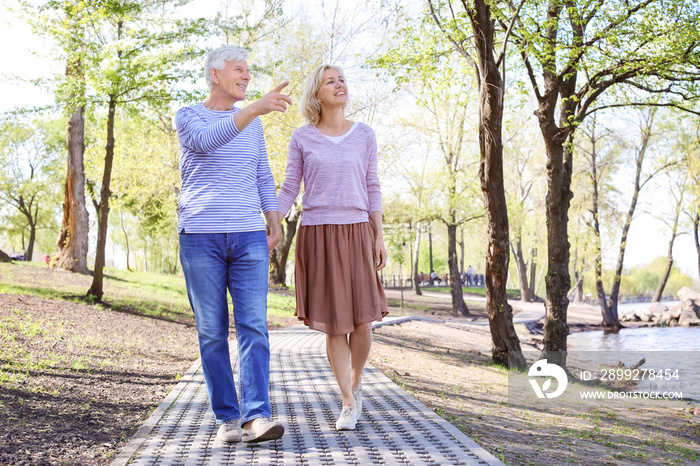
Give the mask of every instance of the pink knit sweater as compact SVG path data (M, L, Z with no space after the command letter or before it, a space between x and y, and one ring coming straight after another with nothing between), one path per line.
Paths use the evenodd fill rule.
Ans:
M304 183L302 225L347 224L368 222L370 212L382 210L381 190L377 173L377 144L373 129L360 122L349 135L336 144L320 133L316 127L310 124L299 128L293 133L289 146L287 167L284 181L278 196L279 209L283 216L287 214L299 193L302 179Z

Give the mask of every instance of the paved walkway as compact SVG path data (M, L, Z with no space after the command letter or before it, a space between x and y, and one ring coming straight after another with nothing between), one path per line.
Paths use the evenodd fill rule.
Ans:
M201 363L197 361L116 458L112 465L277 465L343 465L347 464L418 465L503 465L500 461L398 386L371 365L366 366L363 381L364 403L363 415L355 431L336 432L334 425L341 406L339 392L326 358L324 335L301 326L270 331L272 353L271 357L270 392L273 418L281 421L286 427L285 435L278 441L227 444L216 440L215 420L209 405Z

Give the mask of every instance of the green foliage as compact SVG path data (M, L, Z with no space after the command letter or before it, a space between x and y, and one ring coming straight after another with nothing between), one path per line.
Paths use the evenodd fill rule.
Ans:
M179 148L175 132L155 125L147 119L139 116L129 117L121 112L116 127L117 138L123 142L115 150L115 154L112 190L113 194L112 239L126 251L126 239L132 252L138 249L147 251L148 256L146 262L151 270L159 270L163 272L174 271L178 265L176 224L177 200L180 186L179 161Z
M15 250L25 251L33 248L32 233L37 234L36 239L45 253L52 250L57 228L56 215L60 208L59 196L62 192L61 175L64 138L61 127L65 125L64 119L41 117L30 112L14 112L3 115L0 124L0 165L3 169L0 173L0 218L2 222L0 230L9 240Z
M621 300L624 301L624 297L634 297L638 295L653 296L663 275L666 265L666 257L658 257L649 264L641 266L632 267L624 272L621 278L620 293ZM692 287L692 277L682 272L678 267L673 266L663 295L674 296L679 289L685 286ZM584 291L591 296L596 296L595 285L592 279L584 281ZM603 279L604 283L611 283L615 271L607 270L603 270Z

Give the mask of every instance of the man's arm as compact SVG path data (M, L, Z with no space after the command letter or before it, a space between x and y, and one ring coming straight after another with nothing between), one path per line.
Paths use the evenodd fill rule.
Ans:
M288 95L281 94L281 90L290 83L286 81L277 86L258 100L245 107L236 113L234 117L235 124L240 132L257 117L267 114L274 111L285 112L288 105L293 104Z

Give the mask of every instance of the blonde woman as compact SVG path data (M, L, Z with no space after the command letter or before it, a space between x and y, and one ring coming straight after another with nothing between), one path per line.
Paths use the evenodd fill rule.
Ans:
M336 424L336 430L353 430L362 412L361 374L369 354L372 341L371 322L380 320L388 313L386 299L377 272L385 266L387 256L382 233L382 206L380 185L377 173L377 144L373 130L365 124L348 120L345 115L348 98L348 89L342 70L334 65L321 65L307 78L301 105L302 114L310 123L295 130L290 142L285 179L278 197L281 218L289 211L299 192L302 179L306 188L302 198L303 210L300 227L297 236L295 274L297 307L296 316L311 328L326 333L327 356L342 395L342 409Z

